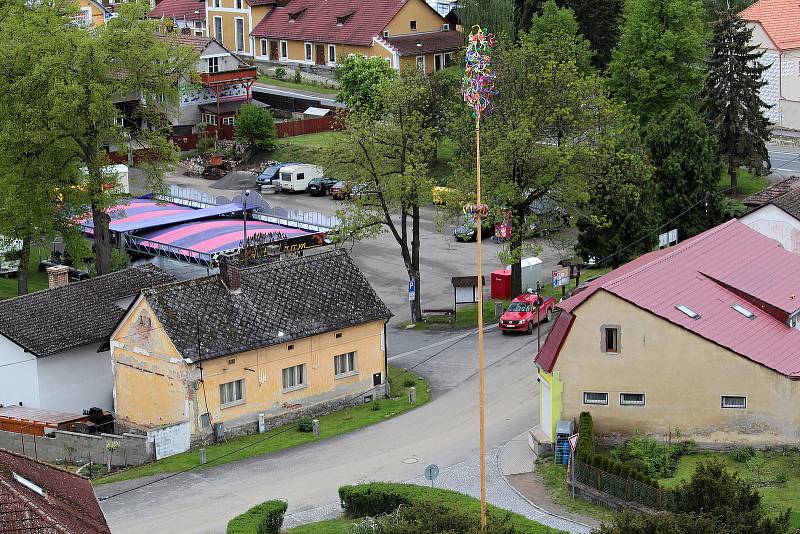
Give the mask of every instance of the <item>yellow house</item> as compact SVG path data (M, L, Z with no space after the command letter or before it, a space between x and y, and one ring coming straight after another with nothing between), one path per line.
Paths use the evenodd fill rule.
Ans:
M205 4L205 26L209 35L230 50L243 55L254 56L254 41L250 34L255 27L275 6L285 3L285 0L203 0Z
M779 243L733 220L670 248L649 253L590 283L588 287L558 305L562 310L536 359L541 399L539 424L532 434L539 443L553 443L558 420L573 420L583 411L591 412L597 434L613 440L639 432L665 440L671 437L690 438L703 445L751 444L762 445L796 443L800 435L800 334L797 324L800 306L800 257L783 249Z
M160 286L141 293L111 336L112 358L114 371L114 403L117 421L135 428L152 428L189 422L193 442L201 441L222 429L229 434L254 432L262 413L269 428L303 416L319 414L384 396L387 374L385 323L391 314L344 250L337 250L243 269L227 258L221 258L220 275Z
M351 53L371 57L384 57L396 70L408 64L415 65L429 73L444 68L452 59L453 54L464 45L462 34L449 26L448 22L423 0L328 0L324 2L313 0L291 0L287 3L274 5L258 21L251 33L255 47L254 59L297 66L320 67L333 67Z
M73 16L73 20L82 25L89 26L100 26L104 24L107 19L112 16L111 11L100 2L93 0L78 0L77 5L78 12Z

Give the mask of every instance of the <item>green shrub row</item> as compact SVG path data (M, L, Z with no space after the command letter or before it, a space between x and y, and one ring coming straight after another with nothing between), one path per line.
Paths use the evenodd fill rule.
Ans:
M642 471L632 466L611 458L600 455L594 455L591 460L590 464L594 467L601 470L625 479L631 479L653 487L658 489L659 485L657 481Z
M591 458L595 455L594 446L593 421L589 412L581 412L578 421L578 431L579 435L575 453L577 458L585 463L591 463Z
M227 526L227 534L280 534L283 523L284 517L288 505L286 501L278 500L270 500L255 506L244 513L230 520Z

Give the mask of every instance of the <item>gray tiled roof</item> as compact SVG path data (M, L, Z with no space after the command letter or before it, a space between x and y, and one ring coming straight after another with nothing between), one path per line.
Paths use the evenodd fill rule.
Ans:
M142 293L154 311L169 337L183 357L198 360L198 330L200 334L200 356L205 360L277 344L347 327L390 318L392 314L377 295L348 254L342 249L247 268L241 271L241 292L231 292L224 286L219 275L180 282L146 290Z
M153 265L144 265L73 283L54 289L46 289L22 296L0 301L0 333L37 356L47 356L83 345L107 339L117 324L125 314L125 310L113 303L137 294L141 289L174 281L175 278Z
M758 208L783 195L795 188L800 177L796 176L791 176L757 193L751 195L744 199L743 204L751 208Z
M800 189L793 189L775 199L770 203L778 207L796 219L800 220Z

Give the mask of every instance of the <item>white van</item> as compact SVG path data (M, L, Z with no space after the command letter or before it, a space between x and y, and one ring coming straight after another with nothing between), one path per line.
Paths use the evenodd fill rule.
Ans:
M279 172L280 182L280 189L287 191L306 191L309 183L312 179L323 177L323 171L321 167L315 165L305 164L298 164L281 167Z

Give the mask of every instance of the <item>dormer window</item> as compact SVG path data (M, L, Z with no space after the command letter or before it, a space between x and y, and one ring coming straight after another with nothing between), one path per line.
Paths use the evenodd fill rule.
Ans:
M389 31L383 31L383 38L388 38L389 36Z
M353 11L343 15L337 16L336 21L337 26L341 26L345 24L352 16L355 12Z
M302 16L306 9L304 8L297 11L293 12L289 14L289 21L292 22L300 19L301 15Z

